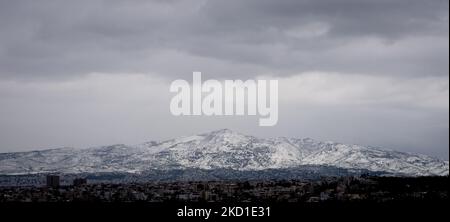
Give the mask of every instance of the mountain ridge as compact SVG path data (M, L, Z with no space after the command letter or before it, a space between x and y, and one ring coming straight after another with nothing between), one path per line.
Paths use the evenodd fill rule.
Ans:
M119 144L80 149L72 148L64 148L35 151L10 153L0 153L0 174L8 175L19 174L50 173L80 173L117 172L138 173L150 170L181 169L190 169L195 168L207 170L218 169L230 169L244 171L254 171L270 169L285 169L308 165L327 166L348 169L362 169L377 172L385 172L396 175L418 176L433 175L448 175L449 169L448 162L420 154L409 153L357 145L353 145L331 142L322 142L307 138L300 139L283 137L271 138L259 138L242 134L228 129L221 129L215 131L161 141L151 141L136 145Z

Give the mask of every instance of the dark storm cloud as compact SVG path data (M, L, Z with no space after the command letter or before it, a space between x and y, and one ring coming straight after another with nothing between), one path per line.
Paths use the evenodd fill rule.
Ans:
M448 2L439 0L425 1L358 1L354 0L336 1L261 0L201 1L188 0L156 1L117 1L54 1L46 0L34 1L28 0L7 1L1 0L0 5L0 76L4 78L45 78L56 79L93 72L150 72L173 76L187 75L193 70L201 70L217 76L270 73L281 75L298 73L309 70L414 76L421 75L448 75Z

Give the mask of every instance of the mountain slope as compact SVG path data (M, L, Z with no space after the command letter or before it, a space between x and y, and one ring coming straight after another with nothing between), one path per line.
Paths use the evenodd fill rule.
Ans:
M123 172L137 173L150 170L185 169L230 169L244 171L249 170L282 169L308 165L327 166L351 169L363 169L402 175L448 175L450 163L423 155L384 150L354 145L348 145L330 142L319 142L308 138L304 139L284 138L262 139L237 133L226 129L203 134L178 138L161 142L149 142L133 146L121 145L106 146L84 149L64 148L39 151L11 153L0 153L0 174L25 174L55 172L68 173Z

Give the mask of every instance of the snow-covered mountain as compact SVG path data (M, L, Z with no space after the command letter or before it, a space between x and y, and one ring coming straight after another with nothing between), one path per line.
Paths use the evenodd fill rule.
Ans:
M282 169L293 168L308 165L327 166L350 169L361 169L403 175L449 175L449 162L418 154L405 153L355 145L349 145L331 142L321 142L310 139L281 138L263 139L245 135L225 129L208 133L178 138L161 142L149 142L133 146L123 145L104 146L84 149L65 148L26 152L8 153L0 153L0 174L26 174L56 172L65 173L129 172L136 173L152 170L183 169L230 169L244 171L249 170Z

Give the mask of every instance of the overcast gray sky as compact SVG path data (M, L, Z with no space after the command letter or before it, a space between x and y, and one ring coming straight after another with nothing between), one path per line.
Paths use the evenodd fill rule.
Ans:
M255 0L126 0L81 0L77 1L25 0L0 0L0 152L53 148L65 146L86 147L119 143L134 144L150 140L160 140L222 128L228 128L255 136L268 137L282 136L303 137L383 147L403 151L418 152L448 160L449 150L449 4L447 0ZM201 71L204 78L231 79L275 78L280 80L280 108L278 125L271 127L258 127L258 117L173 117L168 110L172 95L169 91L171 81L181 78L191 81L193 71Z

